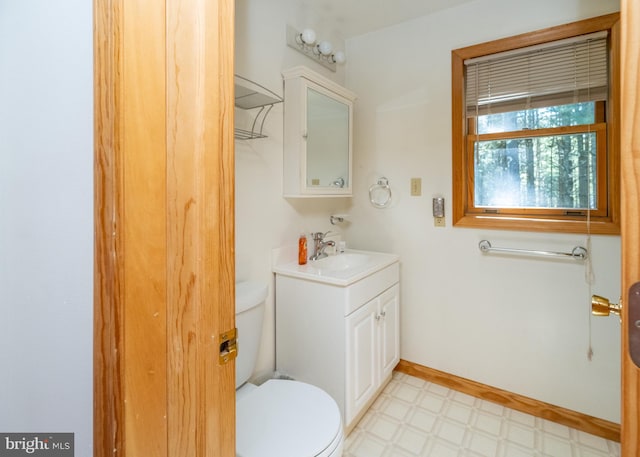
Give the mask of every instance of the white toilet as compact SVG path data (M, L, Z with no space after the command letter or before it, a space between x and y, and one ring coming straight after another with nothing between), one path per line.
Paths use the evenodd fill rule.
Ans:
M236 362L236 457L338 457L342 455L344 436L339 408L331 396L313 385L291 380L271 379L259 386L247 382L253 372L260 343L267 289L265 284L250 282L238 282L236 286L236 326L238 330L238 355Z

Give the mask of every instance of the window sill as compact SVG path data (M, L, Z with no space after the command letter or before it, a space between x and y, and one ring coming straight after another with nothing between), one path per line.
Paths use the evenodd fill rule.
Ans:
M606 235L620 235L620 226L619 221L603 220L591 220L589 229L585 220L569 220L548 219L537 217L521 217L490 215L464 215L461 217L454 217L453 227L505 230L562 233L570 233Z

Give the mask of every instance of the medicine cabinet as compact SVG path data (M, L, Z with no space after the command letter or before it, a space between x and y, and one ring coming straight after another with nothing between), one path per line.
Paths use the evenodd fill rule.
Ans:
M352 195L352 134L354 93L303 66L299 66L283 71L284 85L284 165L283 193L285 197L347 197Z

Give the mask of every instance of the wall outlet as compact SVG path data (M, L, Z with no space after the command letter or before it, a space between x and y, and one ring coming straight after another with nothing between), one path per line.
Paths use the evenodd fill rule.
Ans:
M434 226L437 227L445 227L446 225L445 221L445 217L435 217L434 220Z
M421 194L421 178L411 178L411 190L410 192L411 196L420 196Z

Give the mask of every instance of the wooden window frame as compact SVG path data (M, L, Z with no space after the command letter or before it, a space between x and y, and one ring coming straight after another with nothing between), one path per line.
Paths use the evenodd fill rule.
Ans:
M452 51L452 117L453 225L457 227L575 233L609 234L620 235L620 185L619 181L620 167L620 112L619 108L620 92L620 39L619 12L598 17L459 49ZM567 214L567 209L554 211L534 209L520 209L516 211L501 211L496 214L481 211L473 207L474 159L473 143L478 137L472 131L474 124L466 119L464 84L464 60L605 30L609 31L609 51L610 73L609 95L605 113L597 114L596 124L590 124L591 131L595 131L599 150L606 141L606 154L598 154L598 211L591 211L589 216ZM574 127L522 131L523 138L542 134L543 130L548 134L569 133L576 131ZM509 132L510 139L520 135ZM492 136L482 135L485 139ZM585 126L576 127L584 130Z

